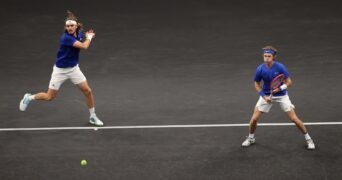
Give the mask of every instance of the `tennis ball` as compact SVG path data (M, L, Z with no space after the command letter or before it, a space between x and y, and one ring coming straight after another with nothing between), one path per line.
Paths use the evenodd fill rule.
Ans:
M82 166L86 166L87 165L87 161L86 160L82 160L81 163Z

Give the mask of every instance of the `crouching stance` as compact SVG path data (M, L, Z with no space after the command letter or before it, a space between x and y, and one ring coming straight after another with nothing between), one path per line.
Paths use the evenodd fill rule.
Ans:
M242 144L243 147L248 147L255 143L255 139L254 134L257 127L257 123L259 119L263 113L268 113L271 108L273 103L279 103L282 110L286 113L288 117L297 127L301 131L305 138L307 145L307 149L311 150L315 149L315 145L302 121L298 118L294 110L294 106L291 102L287 92L287 88L292 84L289 74L284 65L274 60L276 56L277 51L274 47L270 46L263 47L263 55L264 63L259 66L256 71L254 78L254 84L256 89L260 95L259 99L255 107L254 112L251 118L249 125L249 135L245 141ZM283 74L285 79L279 87L275 89L270 88L271 81L280 74ZM261 81L264 81L262 86Z

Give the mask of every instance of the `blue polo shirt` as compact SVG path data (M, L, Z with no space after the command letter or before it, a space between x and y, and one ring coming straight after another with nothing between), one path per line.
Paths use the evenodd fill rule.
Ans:
M275 60L273 64L270 68L265 65L264 63L258 66L255 73L254 80L255 82L259 82L263 81L263 85L262 89L263 91L266 95L270 95L271 91L270 86L271 81L278 75L280 74L284 74L286 80L289 76L289 74L285 66L282 64L276 61ZM287 94L287 90L286 89L284 90L279 92L275 94L272 95L274 96L282 96Z
M79 60L79 55L80 49L73 47L73 44L77 41L82 41L83 37L83 35L82 31L78 31L77 36L77 37L67 33L68 32L63 33L60 39L60 45L59 49L57 53L57 56L55 64L58 68L66 68L73 67L77 65Z

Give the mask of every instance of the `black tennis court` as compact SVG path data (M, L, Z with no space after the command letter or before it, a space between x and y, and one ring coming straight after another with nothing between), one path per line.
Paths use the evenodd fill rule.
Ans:
M198 0L160 0L68 1L64 0L52 1L35 0L31 1L5 0L0 7L1 32L0 99L0 180L49 179L189 179L248 179L337 180L342 178L342 132L340 102L342 98L341 74L342 64L341 38L342 26L342 9L339 2L331 0L306 2L273 0L248 1ZM249 148L242 148L241 143L248 134L248 123L258 96L254 89L253 78L256 67L262 62L261 48L266 45L273 45L279 49L278 60L287 66L293 82L289 92L299 117L306 123L322 123L322 125L306 125L316 144L316 151L306 151L303 135L292 125L259 126L256 135L257 143ZM63 84L57 98L51 102L32 102L25 113L18 110L19 101L26 92L34 93L47 90L61 35L63 30L66 9L72 10L84 24L86 29L94 28L97 34L89 50L81 53L80 66L87 78L95 96L97 115L105 122L105 127L95 130L88 123L89 113L82 93L70 82ZM276 104L269 114L263 116L260 123L290 123L284 114ZM82 167L80 163L84 158L88 166ZM210 125L226 125L219 127L210 127Z

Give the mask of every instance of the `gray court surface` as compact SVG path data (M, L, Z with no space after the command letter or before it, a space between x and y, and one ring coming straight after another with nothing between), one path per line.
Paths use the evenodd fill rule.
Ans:
M1 30L0 35L1 48L0 67L0 180L109 179L174 179L178 180L199 179L262 180L287 179L337 180L342 179L342 115L340 102L342 98L341 74L342 64L341 56L342 8L340 1L327 0L323 1L267 0L254 1L182 0L143 0L83 1L65 0L51 1L35 0L29 1L3 0L0 7ZM63 84L57 98L51 102L32 102L25 113L18 110L19 101L26 92L35 93L47 90L64 23L66 9L72 10L86 27L95 29L96 37L87 51L81 52L80 66L87 78L95 96L97 114L107 126L95 129L88 124L88 112L82 93L70 81ZM241 143L248 134L248 123L258 96L253 87L253 75L257 66L262 63L261 48L266 45L273 45L279 49L278 61L286 65L293 81L289 94L299 116L305 123L317 146L315 151L306 150L303 136L293 125L273 123L291 123L276 104L269 114L263 116L260 122L273 126L260 126L256 133L257 143L249 148L242 148ZM81 159L87 160L88 166L81 167Z

